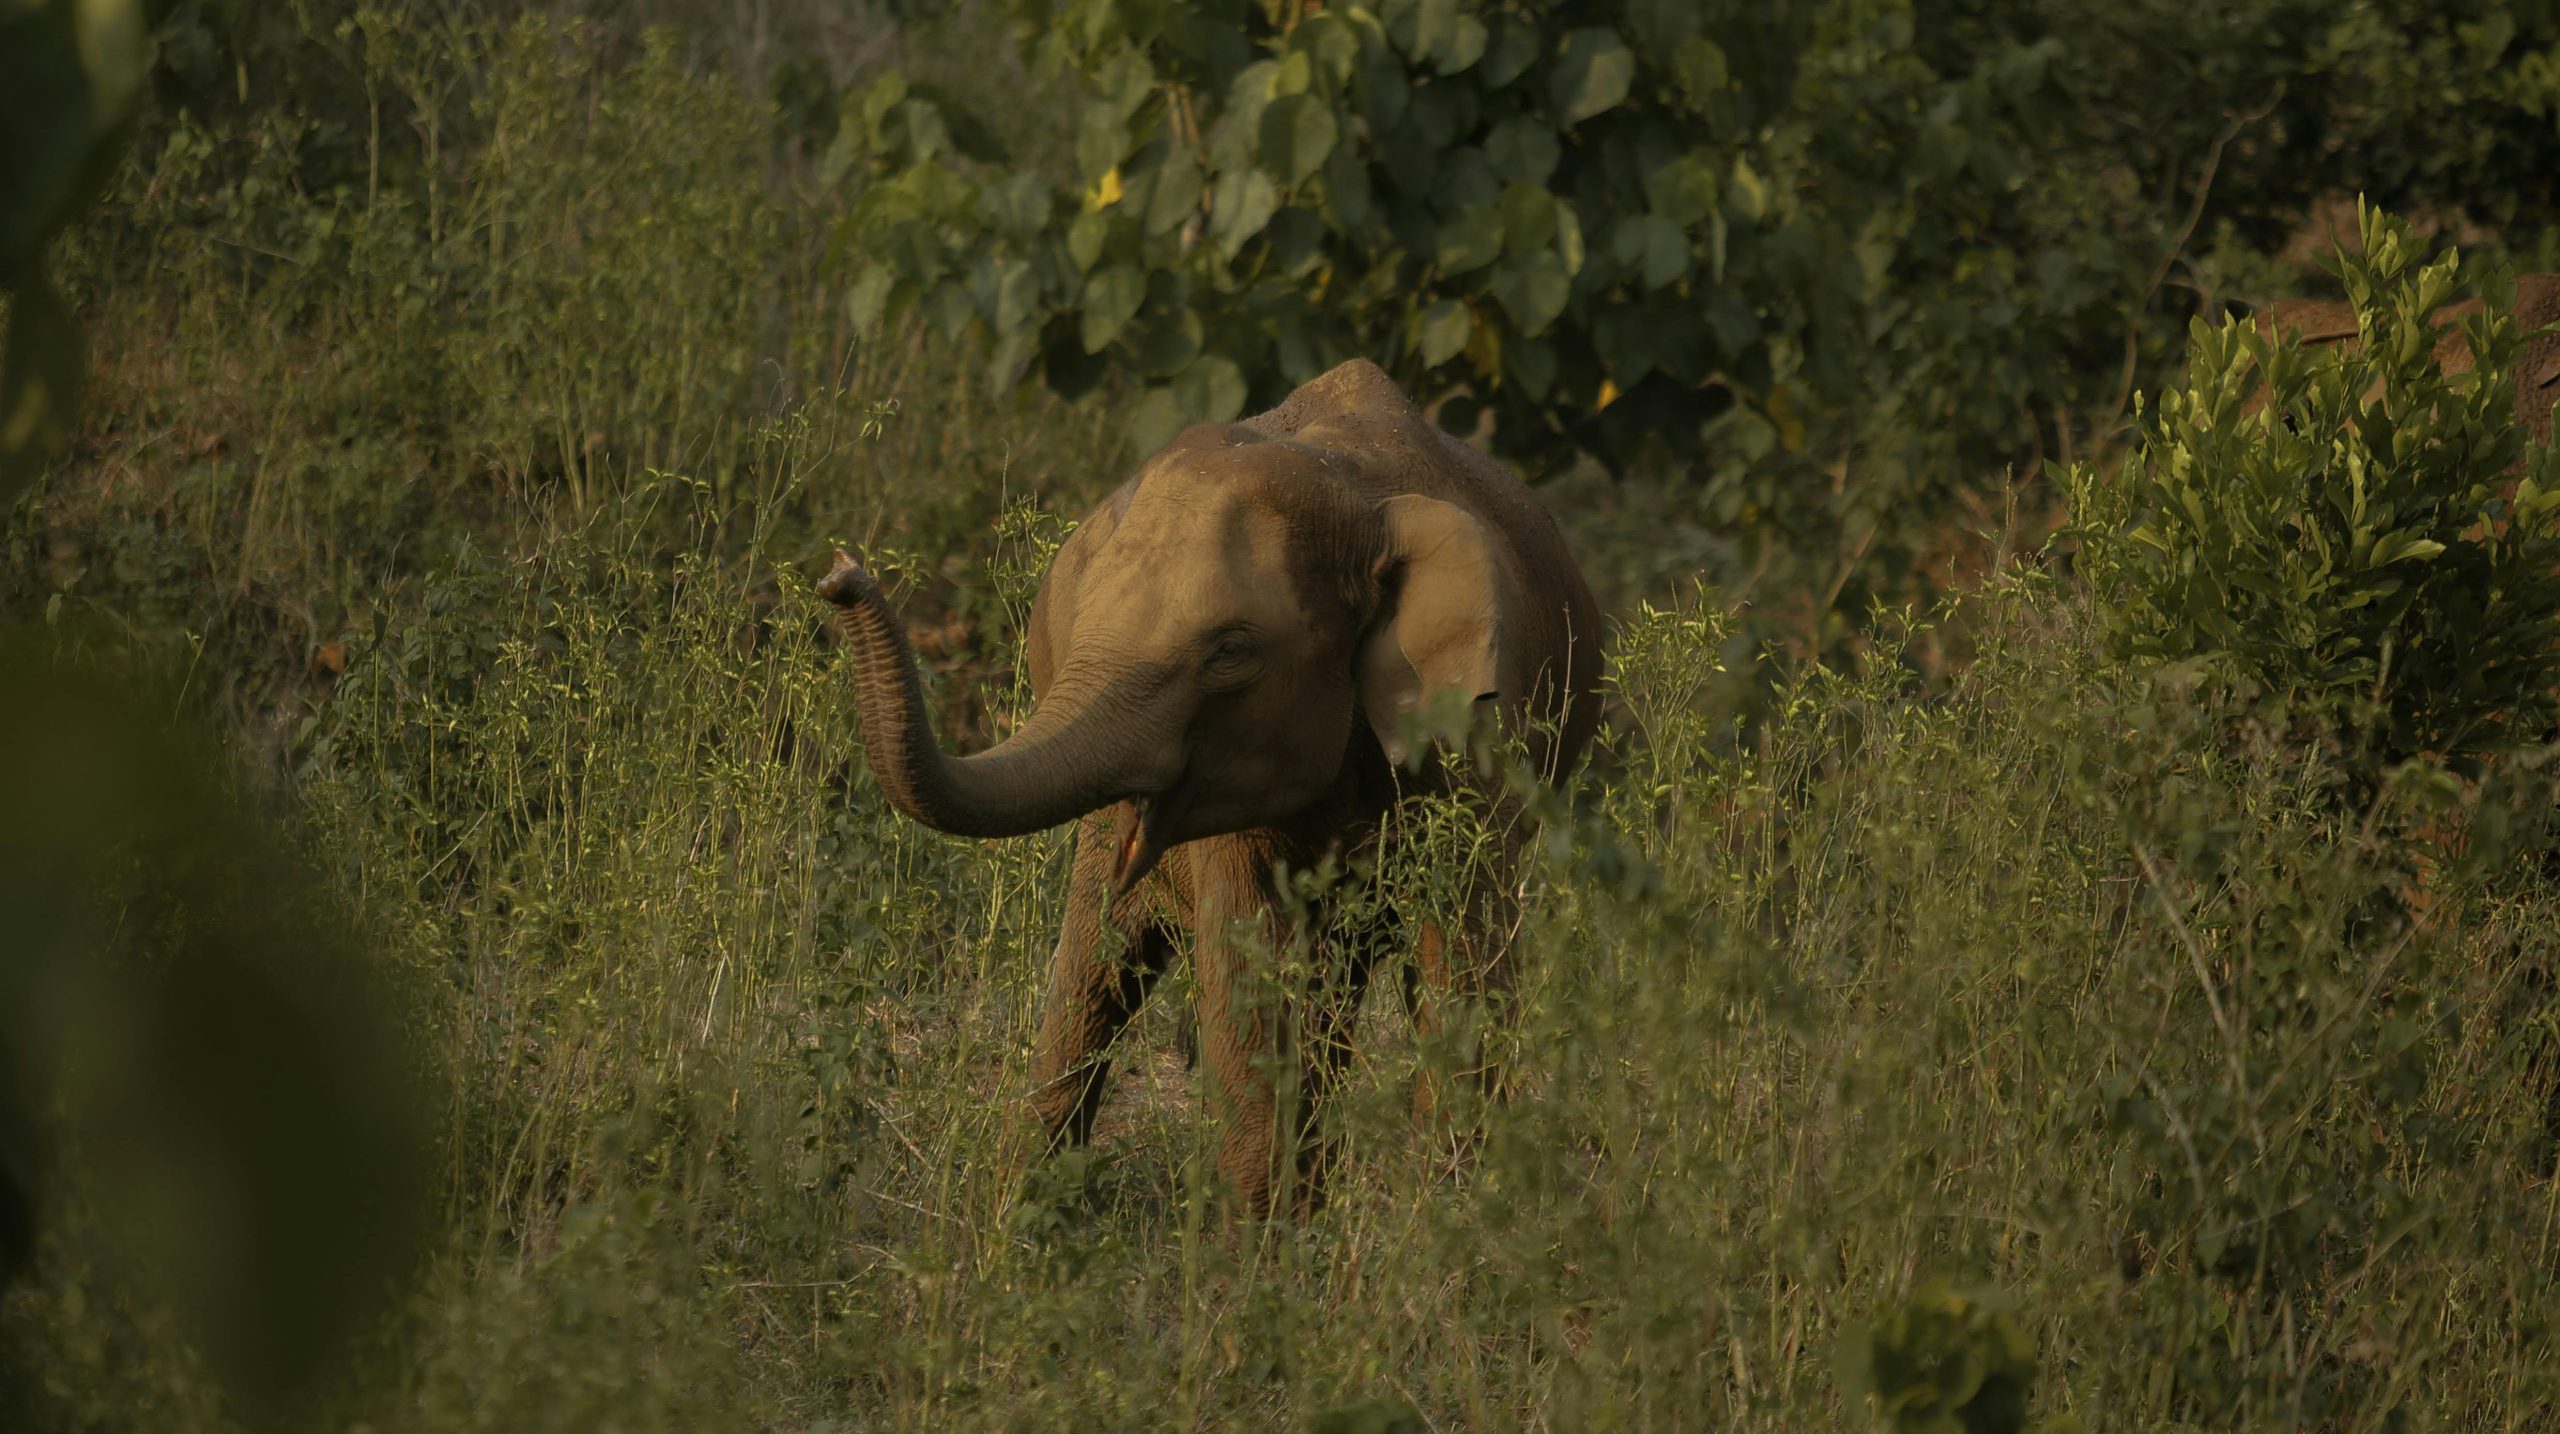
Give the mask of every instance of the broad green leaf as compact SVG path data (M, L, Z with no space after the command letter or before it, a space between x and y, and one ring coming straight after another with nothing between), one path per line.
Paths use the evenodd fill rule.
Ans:
M1746 156L1737 155L1732 168L1732 182L1728 195L1733 211L1746 222L1758 222L1768 213L1769 197L1767 185Z
M1109 231L1109 215L1096 211L1079 214L1067 230L1066 247L1079 272L1089 272L1100 259Z
M1553 385L1559 363L1553 347L1540 339L1522 339L1507 346L1503 359L1504 375L1532 402L1543 402Z
M1294 187L1316 171L1332 152L1339 132L1333 111L1315 94L1293 94L1273 101L1261 115L1262 159L1285 185Z
M1635 73L1635 57L1615 31L1601 26L1568 32L1559 48L1559 57L1550 71L1550 99L1563 124L1570 127L1614 108L1627 98Z
M1124 263L1106 267L1088 276L1081 302L1083 345L1087 353L1098 353L1120 334L1145 300L1146 279L1136 266Z
M1150 236L1165 234L1176 229L1199 212L1203 196L1203 183L1199 168L1187 147L1175 145L1155 173L1143 221L1144 232Z
M1502 222L1499 210L1493 205L1478 205L1464 210L1444 221L1438 230L1435 257L1442 274L1452 277L1475 271L1494 261L1501 253Z
M1346 232L1357 233L1367 226L1373 215L1374 197L1366 163L1354 147L1338 145L1325 167L1323 178L1324 203L1335 225Z
M1292 51L1282 56L1271 76L1270 93L1274 104L1285 98L1305 95L1312 87L1314 76L1313 62L1304 51Z
M978 311L967 286L954 279L936 286L924 295L921 308L926 318L933 323L945 339L956 339L966 332Z
M1546 190L1533 184L1515 184L1504 190L1499 205L1503 228L1503 245L1507 252L1518 254L1549 248L1556 235L1556 199Z
M1473 330L1473 317L1465 305L1454 299L1443 299L1434 303L1420 316L1416 336L1417 353L1426 367L1438 367L1462 352Z
M1358 71L1362 48L1362 31L1359 24L1343 15L1321 11L1308 17L1289 32L1287 44L1293 49L1311 55L1318 71L1337 89L1348 84Z
M1459 18L1457 0L1390 0L1380 8L1390 36L1405 54L1418 63L1430 63L1453 40Z
M986 369L987 393L1001 399L1018 387L1028 367L1036 346L1038 330L1027 326L1004 334L995 344Z
M1140 374L1152 378L1171 377L1192 365L1203 349L1204 329L1198 312L1187 305L1149 310L1135 332L1136 362Z
M857 335L867 337L878 331L897 280L896 271L888 265L874 262L866 267L847 292L847 313Z
M1278 208L1278 192L1270 176L1257 168L1222 175L1213 189L1210 229L1224 258L1231 260L1264 228Z
M1138 453L1151 455L1162 449L1187 423L1182 402L1171 387L1151 387L1145 391L1131 407L1127 421L1127 431L1132 448Z
M984 312L998 336L1008 336L1026 327L1038 303L1039 287L1032 265L1023 259L998 263L993 270L992 301Z
M1177 379L1174 388L1187 419L1192 422L1221 423L1232 421L1241 413L1247 392L1241 369L1233 360L1221 354L1210 354L1194 364Z
M1545 332L1564 311L1570 296L1571 282L1560 258L1551 251L1543 250L1509 257L1497 268L1491 289L1518 333L1533 338Z
M1047 184L1036 175L1017 173L987 183L978 194L979 215L995 230L1015 239L1027 239L1036 234L1048 221L1052 212L1052 195Z
M1572 203L1558 198L1553 205L1556 250L1569 275L1579 276L1585 262L1585 240L1578 213Z
M1293 278L1303 277L1324 259L1325 226L1315 212L1305 208L1289 207L1281 210L1265 228L1264 236L1269 246L1270 263L1276 273Z
M1486 86L1496 89L1508 85L1530 70L1542 50L1535 27L1517 16L1501 15L1493 21L1484 57L1479 63L1477 72Z
M151 22L139 0L85 0L37 4L0 4L0 284L9 283L8 271L35 260L44 242L104 182L147 75L152 52L147 36Z
M1450 39L1439 55L1435 67L1437 73L1443 77L1455 75L1477 64L1487 49L1489 33L1485 22L1472 14L1461 14L1455 19Z
M1513 116L1496 124L1485 141L1484 152L1496 175L1507 183L1544 184L1555 170L1562 150L1552 130L1542 121L1530 116Z
M1694 38L1681 43L1673 52L1672 66L1693 105L1703 108L1727 89L1730 81L1724 52L1712 41L1702 38Z
M1703 23L1703 7L1694 0L1628 0L1625 10L1630 37L1648 53L1657 55L1672 52L1698 35Z
M1612 254L1618 263L1635 273L1647 290L1660 288L1679 278L1690 266L1690 248L1687 236L1679 226L1659 214L1638 214L1619 223L1612 244Z
M1715 212L1721 188L1715 169L1699 154L1683 154L1655 168L1643 178L1647 202L1654 214L1683 230L1693 227Z

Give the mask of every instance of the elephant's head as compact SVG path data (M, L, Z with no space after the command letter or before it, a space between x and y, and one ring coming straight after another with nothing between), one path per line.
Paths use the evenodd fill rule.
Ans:
M867 575L844 555L821 585L856 652L857 698L873 771L893 805L920 822L955 835L1002 836L1042 829L1125 799L1141 813L1119 855L1116 886L1134 886L1166 850L1185 841L1277 823L1303 811L1334 787L1354 743L1371 733L1391 760L1403 758L1403 714L1446 689L1479 700L1507 692L1505 554L1479 520L1455 503L1409 493L1370 497L1352 455L1311 430L1285 442L1230 425L1192 430L1156 457L1075 533L1056 560L1033 611L1030 660L1037 705L1025 727L998 747L963 760L946 757L929 736L912 658Z

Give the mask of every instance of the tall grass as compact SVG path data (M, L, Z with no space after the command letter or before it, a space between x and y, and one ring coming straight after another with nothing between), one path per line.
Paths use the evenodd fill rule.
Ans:
M326 710L301 788L398 978L424 994L450 1093L442 1130L444 1233L410 1309L346 1399L374 1428L1267 1427L1384 1399L1445 1427L1801 1427L1844 1419L1832 1362L1841 1337L1937 1280L2005 1304L2034 1347L2035 1409L2093 1427L2538 1428L2556 1409L2551 1101L2560 1065L2542 938L2555 916L2537 884L2445 874L2422 920L2389 915L2406 860L2327 812L2311 773L2272 751L2240 764L2200 755L2196 715L2108 701L2065 593L2019 579L1978 663L1945 694L1915 692L1886 646L1869 673L1807 673L1740 750L1698 715L1724 638L1712 611L1639 609L1618 633L1616 685L1628 716L1597 779L1552 818L1531 887L1515 1098L1485 1111L1481 1151L1454 1168L1404 1099L1425 1064L1391 993L1374 996L1336 1122L1347 1150L1334 1205L1306 1229L1237 1231L1216 1189L1208 1120L1161 1015L1137 1024L1096 1153L1038 1163L1018 1106L1064 862L1059 837L964 845L889 816L854 760L844 674L769 548L726 568L702 555L739 515L674 482L632 500L676 507L696 537L673 557L632 547L616 514L555 534L534 562L455 562L391 605ZM27 1333L101 1378L128 1378L96 1311L55 1289ZM1464 821L1419 822L1383 882L1450 859ZM171 1407L131 1386L110 1427Z

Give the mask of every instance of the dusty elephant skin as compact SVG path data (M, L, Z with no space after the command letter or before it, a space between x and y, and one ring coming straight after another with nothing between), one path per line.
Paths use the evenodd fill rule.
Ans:
M1324 1155L1305 1125L1340 1062L1343 1030L1390 930L1315 932L1320 993L1295 1010L1267 1010L1239 996L1255 933L1286 947L1274 867L1360 851L1400 793L1432 781L1402 769L1404 714L1447 689L1489 706L1552 781L1583 755L1597 721L1601 626L1596 604L1553 522L1509 471L1429 424L1374 365L1354 361L1309 382L1266 415L1184 432L1093 512L1060 550L1031 610L1027 659L1036 706L1021 731L991 750L960 759L941 751L928 728L913 655L868 572L842 553L820 587L852 652L861 730L875 778L892 804L918 822L952 834L999 838L1082 819L1035 1061L1034 1107L1054 1146L1087 1140L1105 1080L1105 1051L1170 959L1179 922L1193 931L1202 1055L1227 1116L1219 1169L1251 1211L1309 1214L1322 1197ZM1472 990L1497 995L1508 988L1504 882L1486 881L1460 930L1418 932L1423 1027L1441 1002ZM1293 1055L1303 1082L1285 1133L1258 1057L1277 1048Z
M2560 402L2560 334L2535 332L2560 321L2560 274L2518 275L2511 316L2526 336L2514 370L2516 417L2538 444L2551 442L2554 405ZM2354 306L2337 300L2292 300L2277 302L2255 320L2263 333L2288 332L2307 346L2354 350L2362 341ZM2430 315L2431 323L2445 331L2435 346L2436 361L2445 374L2466 373L2474 363L2468 344L2455 326L2482 308L2481 300L2473 299L2449 305Z

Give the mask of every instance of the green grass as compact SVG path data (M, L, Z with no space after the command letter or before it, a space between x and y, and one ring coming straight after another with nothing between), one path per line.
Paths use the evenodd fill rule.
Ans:
M715 160L766 135L734 88L650 51L565 98L551 34L479 40L429 203L312 189L312 138L263 131L155 125L114 205L74 254L97 326L102 390L83 449L8 532L14 603L115 622L189 671L190 698L275 774L408 1011L434 1093L436 1233L397 1309L319 1396L327 1422L382 1431L545 1430L1387 1427L1406 1405L1430 1428L1858 1428L1841 1380L2028 1341L2036 1428L2547 1429L2560 1414L2554 899L2534 871L2445 863L2409 917L2411 851L2327 805L2316 771L2276 746L2226 748L2214 716L2119 684L2068 584L2013 572L1959 613L1972 664L1927 684L1905 657L1929 632L1880 620L1863 667L1788 676L1746 737L1724 723L1731 628L1706 593L1625 592L1612 651L1617 720L1532 864L1516 1083L1468 1164L1407 1115L1411 1081L1449 1053L1418 1048L1390 990L1373 994L1337 1120L1347 1148L1333 1206L1306 1228L1238 1231L1216 1187L1207 1110L1175 1048L1182 975L1132 1029L1093 1153L1039 1163L1019 1106L1063 881L1064 836L957 843L887 814L860 766L848 686L806 584L830 541L884 549L930 642L944 726L980 739L1020 708L1012 654L1047 544L1119 467L1109 393L1075 407L983 394L968 355L925 333L853 345L805 270L817 200ZM64 1218L0 1317L38 1429L240 1428L175 1321ZM1402 907L1427 909L1469 822L1425 812L1380 879ZM1619 592L1660 563L1625 520L1565 512ZM1894 1318L1958 1298L1973 1324Z

